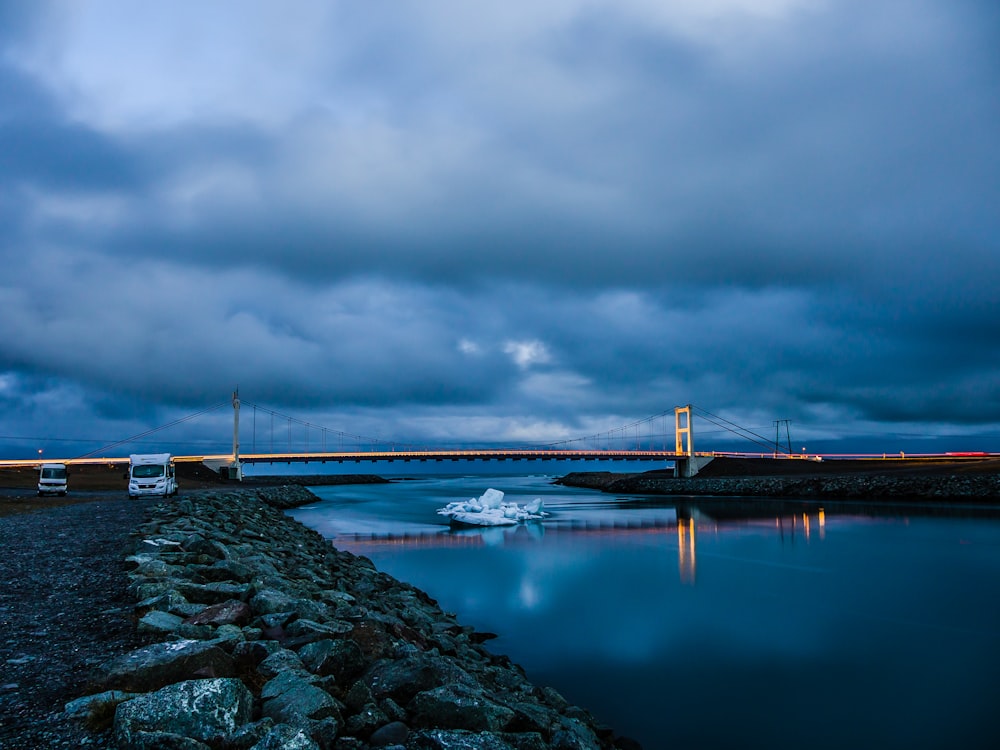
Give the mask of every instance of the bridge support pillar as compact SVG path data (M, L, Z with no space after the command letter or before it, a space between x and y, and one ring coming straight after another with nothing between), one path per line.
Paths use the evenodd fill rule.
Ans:
M693 456L675 459L674 467L674 478L688 478L696 476L698 472L713 460L714 456Z

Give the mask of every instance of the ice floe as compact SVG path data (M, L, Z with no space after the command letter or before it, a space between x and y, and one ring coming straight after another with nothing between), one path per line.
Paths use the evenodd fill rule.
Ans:
M437 510L438 514L448 516L452 524L474 526L509 526L530 521L540 520L548 514L543 511L541 498L537 498L524 505L503 502L504 493L490 487L482 496L465 501L455 501Z

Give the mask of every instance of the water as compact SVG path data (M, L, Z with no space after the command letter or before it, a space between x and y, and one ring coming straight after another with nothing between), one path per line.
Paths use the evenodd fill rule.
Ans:
M813 506L721 513L717 504L693 499L625 498L551 485L549 477L424 477L392 484L314 488L324 500L293 513L342 547L371 558L379 568L426 591L463 622L500 636L487 645L522 665L536 684L548 684L645 748L786 747L994 747L1000 735L993 717L1000 681L1000 520L847 513ZM541 496L552 516L539 526L452 532L435 510L451 501L480 495L492 486L520 504Z

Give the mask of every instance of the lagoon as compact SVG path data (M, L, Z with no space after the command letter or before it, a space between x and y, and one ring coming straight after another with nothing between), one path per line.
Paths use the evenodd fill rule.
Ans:
M621 497L551 484L552 476L421 476L381 485L348 485L311 488L322 500L291 513L344 549L370 557L381 570L424 590L465 623L498 636L487 645L523 666L532 682L550 685L622 734L635 738L648 750L672 747L992 747L998 735L993 717L1000 680L1000 522L994 519L848 510L792 503L754 513L754 503L719 503L693 498ZM544 522L516 527L454 531L435 511L449 502L480 495L491 486L521 505L540 496L551 515Z

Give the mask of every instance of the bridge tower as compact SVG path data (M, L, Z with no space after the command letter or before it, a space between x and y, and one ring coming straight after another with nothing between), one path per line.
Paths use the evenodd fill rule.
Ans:
M686 454L689 459L694 455L693 443L692 408L691 404L683 407L675 407L675 451L678 455L682 454Z
M675 451L677 455L674 466L674 477L694 477L706 465L712 460L713 456L696 456L694 450L692 412L691 404L681 407L675 407Z

